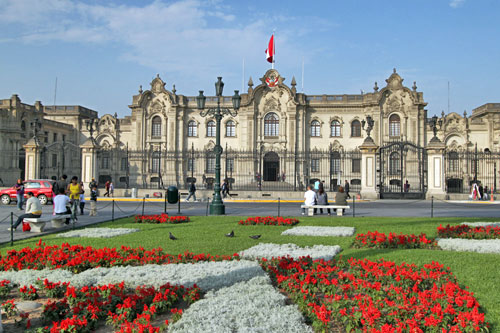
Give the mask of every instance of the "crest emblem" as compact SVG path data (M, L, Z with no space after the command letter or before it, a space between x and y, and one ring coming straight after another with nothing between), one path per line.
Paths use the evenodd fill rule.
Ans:
M266 84L270 87L272 88L278 85L279 81L279 75L277 72L273 71L271 71L267 76L265 79Z

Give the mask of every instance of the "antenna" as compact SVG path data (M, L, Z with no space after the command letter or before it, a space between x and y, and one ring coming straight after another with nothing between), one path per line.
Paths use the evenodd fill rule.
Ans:
M53 101L54 108L54 112L55 110L56 101L57 91L57 80L58 80L56 76L55 82L55 86L54 97L54 103Z
M242 73L242 85L241 90L242 94L244 92L244 88L245 74L245 60L243 57Z
M301 88L303 94L304 92L304 57L302 57L302 79Z

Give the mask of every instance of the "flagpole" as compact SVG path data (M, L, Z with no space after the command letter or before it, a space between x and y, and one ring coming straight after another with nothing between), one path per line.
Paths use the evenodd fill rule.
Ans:
M243 57L243 61L242 76L242 86L241 90L243 94L244 89L245 73L245 60Z
M301 85L302 89L301 88L303 94L304 92L304 57L302 57L302 81Z
M273 29L273 53L272 58L273 60L272 65L272 69L274 69L275 61L275 53L276 55L275 48L275 29Z

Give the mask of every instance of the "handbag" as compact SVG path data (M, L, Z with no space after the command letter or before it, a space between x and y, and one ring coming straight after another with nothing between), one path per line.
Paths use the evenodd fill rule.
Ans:
M26 222L23 221L22 224L22 231L24 232L31 231L31 228L30 223Z

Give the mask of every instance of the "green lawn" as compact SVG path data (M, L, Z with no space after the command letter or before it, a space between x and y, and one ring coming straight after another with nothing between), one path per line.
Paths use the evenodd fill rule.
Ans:
M162 247L166 252L174 254L190 251L196 253L206 253L222 255L229 255L248 248L261 242L284 243L294 243L301 246L320 244L327 245L340 245L343 250L342 255L347 257L366 258L373 260L382 258L400 263L404 262L408 263L423 264L435 261L450 267L461 283L473 291L486 312L486 320L494 326L493 332L500 326L500 255L453 252L434 250L350 249L354 237L321 237L281 236L281 232L290 227L266 226L241 226L237 224L239 217L223 216L225 217L191 217L192 222L175 225L143 224L132 223L132 218L105 223L98 225L104 227L123 227L140 229L140 232L107 239L73 238L60 238L55 235L42 236L43 241L48 245L66 242L73 244L90 245L94 247L117 247L124 245L135 247L141 246L148 249ZM356 233L363 233L377 230L381 232L413 233L417 234L424 232L430 237L435 237L437 233L436 227L440 224L457 224L464 221L485 221L493 219L451 218L398 218L302 217L298 226L356 226ZM14 248L7 245L0 246L2 253L11 248L18 249L29 246L34 247L39 238L15 242ZM262 238L256 241L247 236L262 233ZM168 240L169 230L177 237L177 241ZM223 235L233 230L235 234L235 238L227 238Z

